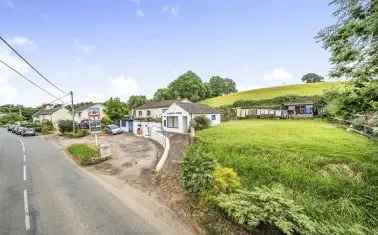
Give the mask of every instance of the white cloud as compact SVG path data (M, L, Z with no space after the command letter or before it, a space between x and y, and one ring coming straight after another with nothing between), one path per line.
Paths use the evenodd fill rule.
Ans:
M28 48L35 49L36 47L36 45L34 41L27 37L21 36L17 36L13 37L8 40L10 44L17 47Z
M271 71L272 72L266 73L263 77L263 78L265 81L276 82L281 82L285 83L287 82L291 82L294 76L283 68L276 68Z
M17 89L11 85L7 83L3 84L0 84L0 104L3 104L14 103L15 98L17 97L18 93Z
M75 39L74 42L75 46L78 50L84 54L88 54L92 52L96 49L96 46L94 45L84 43L79 40Z
M161 9L162 13L167 14L169 14L173 16L178 16L179 12L179 7L177 6L168 5L164 5Z
M139 9L136 11L136 15L139 17L144 17L145 15L143 10Z

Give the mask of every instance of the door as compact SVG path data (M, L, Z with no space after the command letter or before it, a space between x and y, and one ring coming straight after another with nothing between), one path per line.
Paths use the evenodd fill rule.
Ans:
M133 121L131 120L129 120L128 123L129 132L132 133L133 131Z
M188 120L187 116L183 116L183 132L186 133L188 132L188 123L187 125Z

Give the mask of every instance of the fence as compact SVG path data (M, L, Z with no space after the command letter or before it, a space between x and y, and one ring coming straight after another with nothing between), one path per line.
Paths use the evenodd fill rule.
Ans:
M340 124L352 131L365 136L370 137L368 138L376 137L375 128L375 127L370 126L363 124L355 125L354 126L353 121L337 118L330 118L330 121Z

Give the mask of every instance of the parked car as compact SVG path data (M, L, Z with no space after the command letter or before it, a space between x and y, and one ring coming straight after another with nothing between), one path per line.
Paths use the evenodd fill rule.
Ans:
M16 133L19 126L20 127L19 125L14 125L11 130L12 133Z
M108 125L105 127L105 131L107 134L114 135L123 133L122 129L116 125Z
M18 126L16 130L16 134L21 135L22 135L22 133L25 128L26 127Z
M21 134L23 136L35 136L36 134L35 129L33 128L23 128Z
M89 121L87 118L86 120L82 120L79 124L80 129L89 129Z

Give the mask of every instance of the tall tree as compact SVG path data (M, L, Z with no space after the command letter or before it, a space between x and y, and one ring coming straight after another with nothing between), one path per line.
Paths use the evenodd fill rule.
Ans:
M306 74L301 78L302 82L309 83L315 83L324 81L324 77L321 76L317 74L313 73L308 73Z
M112 121L119 120L123 118L128 115L128 111L129 112L127 104L121 101L120 98L114 98L112 97L104 103L105 108L104 111L107 115Z
M337 18L337 23L326 28L320 32L317 36L323 43L324 47L331 52L331 63L335 66L330 75L336 77L362 78L365 79L376 79L378 75L378 0L334 0L330 3L337 8L334 14Z
M128 107L130 110L142 105L146 103L147 99L146 96L138 95L134 95L130 96L127 103Z
M202 81L200 77L192 71L188 71L169 84L168 88L172 94L172 98L176 99L179 98L186 98L194 102L196 102L203 99L207 97L207 89L205 85Z
M219 76L214 76L210 78L208 83L207 85L209 89L210 96L213 97L231 93L237 91L236 88L236 83L231 79L227 78L223 78Z
M166 100L173 99L173 96L171 91L169 90L171 89L165 88L161 88L159 89L154 93L153 100L156 101Z

